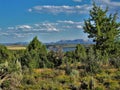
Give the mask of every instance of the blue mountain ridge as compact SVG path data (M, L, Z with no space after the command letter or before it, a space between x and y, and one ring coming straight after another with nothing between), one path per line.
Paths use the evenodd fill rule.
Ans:
M47 43L43 43L47 45L54 44L94 44L94 42L92 40L88 39L89 40L80 39L77 39L73 40L62 40L54 42ZM30 43L28 42L17 42L15 43L0 43L0 44L7 45L28 45Z
M58 44L93 44L93 41L91 40L78 39L74 39L76 40L61 40L54 43Z

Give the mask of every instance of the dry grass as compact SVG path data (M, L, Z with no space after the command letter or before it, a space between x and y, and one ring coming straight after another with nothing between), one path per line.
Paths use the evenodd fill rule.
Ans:
M52 73L53 69L51 69L45 68L47 69L43 68L45 69L34 69L34 72L39 73L46 72L50 72L51 71Z
M7 46L7 49L12 50L22 50L27 48L24 46L17 45L13 45L11 46Z

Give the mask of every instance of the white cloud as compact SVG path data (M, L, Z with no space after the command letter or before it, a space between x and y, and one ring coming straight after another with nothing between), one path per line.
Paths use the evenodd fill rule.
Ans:
M44 23L34 24L33 29L33 31L48 32L58 32L60 30L56 28L57 23L56 25L56 23L46 22L42 22Z
M32 27L28 25L20 25L15 28L19 29L31 29Z
M28 9L29 12L32 12L32 9Z
M72 0L75 2L82 2L82 0Z
M31 31L31 30L33 27L29 25L17 25L16 27L15 25L15 30L18 30L19 32L26 31Z
M6 30L1 30L0 36L10 36L10 35L16 38L22 38L27 37L31 35L46 33L57 33L65 31L74 30L84 30L82 29L83 23L84 22L80 22L69 20L62 20L64 21L58 20L60 21L52 22L45 22L47 21L43 22L29 25L25 24L27 25L18 25L5 28L4 29Z
M23 38L27 35L24 34L16 33L12 34L16 36L14 37Z
M0 36L6 36L10 35L10 34L6 32L2 32L1 31Z
M44 23L41 25L45 26L46 30L50 32L53 31L58 31L56 32L60 31L54 26L50 23Z
M72 30L77 29L75 30L79 29L77 30L83 30L82 27L84 23L82 22L78 22L70 20L65 20L63 21L57 21L61 27L62 30Z
M57 22L62 23L73 24L74 22L70 20L66 20L64 21L59 21Z
M60 23L71 24L76 24L74 25L79 24L83 24L83 22L77 22L70 20L63 20L65 21L58 20L60 21L56 21Z
M15 28L13 27L8 27L7 29L13 30Z
M90 5L85 5L87 4L83 5L71 6L64 5L62 6L54 6L48 5L40 6L36 6L27 10L30 12L43 13L50 13L57 14L61 13L72 14L77 14L75 13L79 14L88 13L88 11L93 7Z
M33 35L33 33L20 33L14 32L16 33L12 33L13 37L16 38L23 38Z
M109 13L114 13L118 12L118 16L120 16L120 12L119 14L120 10L120 1L108 0L96 0L95 2L99 5L104 9L105 9L107 5L109 8Z
M119 2L108 0L96 0L97 2L108 5L109 6L120 6L120 0Z
M52 23L46 22L48 23L44 22L42 23L35 24L29 25L17 25L13 27L7 27L6 30L7 33L12 33L10 34L15 33L14 35L18 37L22 37L20 33L24 34L25 32L26 34L33 33L44 33L53 32L57 32L60 30L57 28L56 27L57 24L56 23Z
M33 24L37 27L39 27L39 24Z
M84 28L80 25L77 25L76 28L80 29Z

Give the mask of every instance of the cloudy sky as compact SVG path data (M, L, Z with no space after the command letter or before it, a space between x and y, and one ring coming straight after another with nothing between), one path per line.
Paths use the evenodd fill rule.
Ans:
M64 40L83 39L87 40L87 34L83 33L83 29L82 28L84 24L84 19L87 19L89 16L89 11L92 7L92 0L0 0L0 43L5 43L24 42L29 42L34 36L38 36L41 42L54 42L60 40ZM112 13L116 11L119 13L119 17L120 15L120 0L94 0L97 4L104 8L106 6L110 7L109 8L109 12Z

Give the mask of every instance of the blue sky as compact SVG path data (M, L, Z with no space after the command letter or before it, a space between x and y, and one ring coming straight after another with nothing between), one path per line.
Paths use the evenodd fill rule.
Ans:
M0 43L5 43L24 42L29 42L34 36L38 36L39 40L43 42L53 42L61 40L65 40L82 39L87 40L87 34L83 33L83 29L82 28L84 24L84 19L87 19L89 16L89 11L92 7L92 0L0 0ZM120 1L118 0L94 0L97 4L104 8L105 6L109 6L109 12L112 13L116 11L119 13L120 5Z

